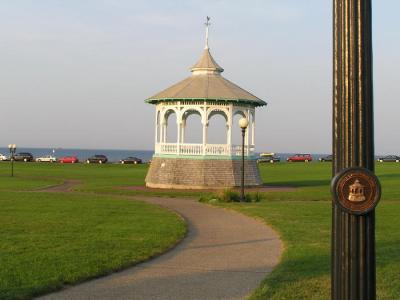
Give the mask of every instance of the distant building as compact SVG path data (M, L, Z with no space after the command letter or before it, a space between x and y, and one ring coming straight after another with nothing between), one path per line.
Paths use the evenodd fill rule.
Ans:
M221 76L223 68L216 63L211 54L208 45L208 29L209 23L207 18L206 29L206 46L199 60L191 69L192 75L161 92L147 99L146 102L156 105L155 130L155 152L146 179L147 187L166 188L181 188L186 189L228 187L239 186L241 177L241 145L232 145L232 128L240 125L232 123L234 116L239 115L248 119L249 125L246 131L245 142L245 186L259 186L262 182L254 155L255 139L255 107L267 105L265 102ZM209 120L216 115L222 115L226 121L226 144L211 144L207 141ZM185 135L191 132L185 132L187 117L194 113L201 117L202 129L202 143L197 144L185 142ZM172 142L167 139L167 126L177 126L177 140ZM168 118L172 113L176 114L177 124L168 124Z

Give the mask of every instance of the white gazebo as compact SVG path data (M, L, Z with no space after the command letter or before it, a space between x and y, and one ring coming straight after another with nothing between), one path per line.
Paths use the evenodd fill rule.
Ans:
M245 140L245 184L248 186L261 185L261 180L254 155L255 143L255 107L267 105L264 101L260 99L226 79L220 74L224 71L216 62L211 55L208 45L208 38L209 18L207 18L206 27L206 46L199 60L191 69L192 75L182 81L147 99L146 102L156 105L155 126L155 152L146 179L146 185L150 187L169 188L204 188L240 186L241 157L242 151L241 145L232 145L232 128L239 125L233 123L234 116L239 115L249 120L249 126L246 131ZM208 142L208 122L216 115L222 115L226 122L226 144L212 144ZM202 133L202 143L187 143L184 138L190 132L186 132L186 120L191 114L196 114L201 117ZM167 139L168 126L177 126L177 140L169 143ZM176 115L177 124L171 124L167 121L172 113Z

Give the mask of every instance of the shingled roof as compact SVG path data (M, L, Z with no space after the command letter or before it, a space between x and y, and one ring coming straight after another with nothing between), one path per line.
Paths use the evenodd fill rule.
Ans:
M266 102L253 95L225 78L220 74L225 70L216 63L210 52L208 47L206 47L203 52L199 60L191 69L192 75L189 77L162 91L147 99L146 102L151 103L156 103L160 101L169 101L184 100L188 101L193 100L221 101L232 102L239 102L260 106L266 105Z

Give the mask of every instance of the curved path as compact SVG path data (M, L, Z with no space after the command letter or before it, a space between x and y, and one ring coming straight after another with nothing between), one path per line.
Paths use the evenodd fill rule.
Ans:
M205 299L209 300L226 299L243 299L258 287L260 283L279 261L282 245L276 233L262 223L236 212L202 204L192 199L162 198L154 198L134 197L137 199L162 206L177 212L185 218L188 224L188 235L181 243L170 251L156 258L125 270L108 276L83 283L43 297L40 299L143 299L178 300Z

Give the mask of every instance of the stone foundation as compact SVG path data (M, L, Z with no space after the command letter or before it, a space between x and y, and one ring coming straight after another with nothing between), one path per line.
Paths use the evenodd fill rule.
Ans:
M154 156L152 161L145 180L148 187L155 188L195 189L237 187L241 185L241 160L233 159L206 159L178 158L158 157ZM245 159L245 186L257 186L262 184L261 178L256 161L252 159Z

